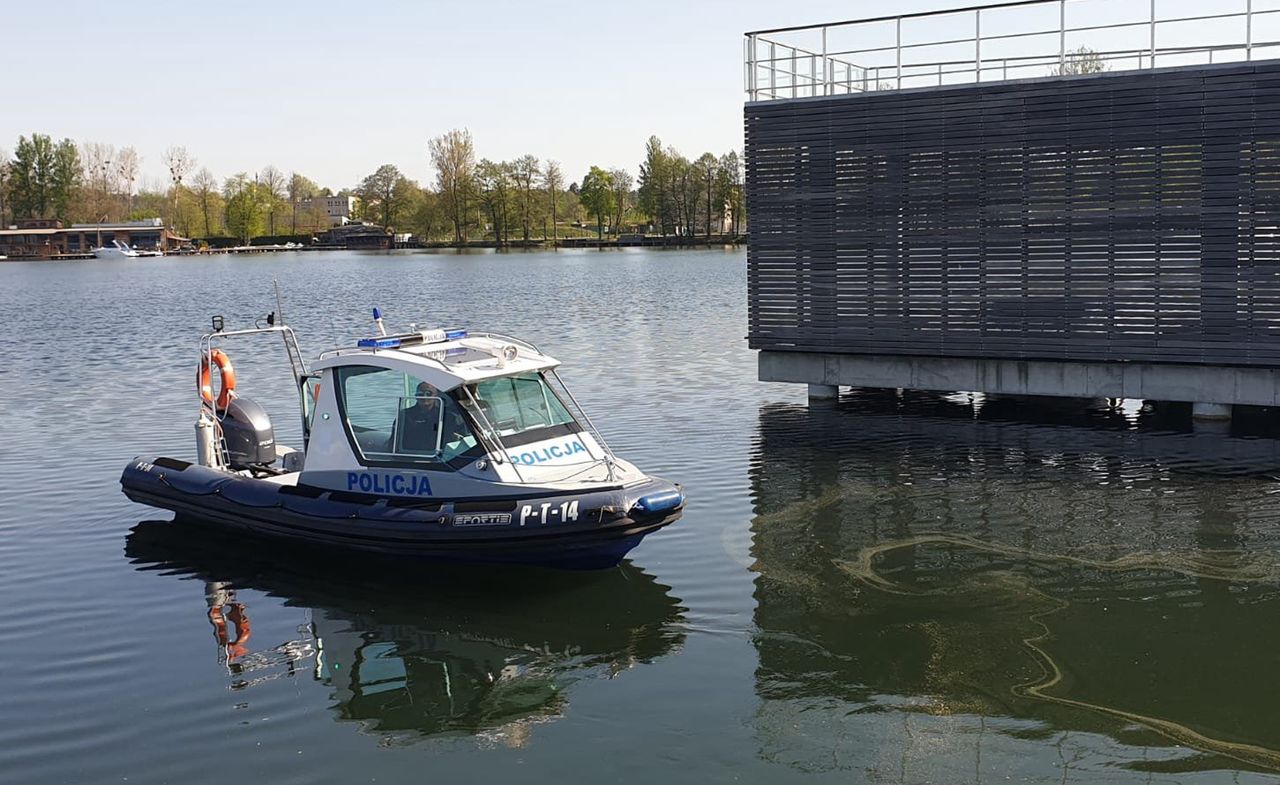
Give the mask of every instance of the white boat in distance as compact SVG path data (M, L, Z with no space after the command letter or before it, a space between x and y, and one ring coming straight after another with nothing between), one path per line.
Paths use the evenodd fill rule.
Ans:
M127 243L117 240L113 240L111 245L95 248L92 252L97 259L109 259L151 257L164 255L158 250L140 250L130 247Z

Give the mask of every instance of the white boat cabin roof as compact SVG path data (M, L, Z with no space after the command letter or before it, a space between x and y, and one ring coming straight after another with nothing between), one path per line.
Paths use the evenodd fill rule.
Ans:
M401 370L423 380L444 391L492 378L532 373L553 369L561 362L541 352L533 345L518 339L494 333L469 333L464 330L427 330L422 331L360 339L355 347L342 347L323 352L312 366L313 371L348 365L369 365Z

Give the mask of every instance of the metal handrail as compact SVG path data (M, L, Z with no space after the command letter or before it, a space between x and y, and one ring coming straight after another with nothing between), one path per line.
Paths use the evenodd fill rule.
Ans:
M283 324L277 324L266 327L258 327L230 330L219 330L201 335L199 342L200 363L198 367L198 375L203 366L213 367L212 353L215 342L228 338L255 335L278 334L282 336L290 362L295 386L300 390L309 372L297 341L296 334L290 326ZM221 421L226 417L227 411L218 411L217 406L206 404L197 391L201 416L206 410L212 414L218 437L218 443L214 446L218 451L218 458L222 466L229 465L228 449L222 431Z
M833 27L917 18L932 17L991 9L1016 7L1042 4L1046 0L1015 0L1011 2L997 2L937 11L926 11L904 14L846 20L818 25L803 25L759 30L746 33L747 36L803 31L824 27Z
M1231 52L1244 61L1255 60L1255 49L1277 47L1280 40L1254 40L1255 20L1280 14L1280 8L1254 9L1253 0L1243 0L1244 11L1160 17L1155 0L1113 0L1107 9L1135 12L1127 15L1135 21L1082 25L1067 25L1067 7L1085 0L1022 0L952 9L753 31L744 36L744 85L750 101L849 94L922 86L922 80L935 79L937 84L985 83L1026 77L1025 69L1045 65L1050 71L1036 76L1063 75L1084 56L1120 71L1145 69L1166 65L1173 56L1205 55L1211 64L1216 53ZM1223 20L1243 21L1243 33L1226 42L1159 45L1158 34L1162 26L1209 22ZM893 44L851 49L830 49L827 42L832 31L853 31L892 22ZM904 22L971 15L973 35L957 36L954 24L948 24L944 34L923 40L903 41ZM1135 30L1141 38L1138 45L1100 51L1085 47L1076 51L1068 47L1069 35ZM1042 19L1031 29L1018 29L1019 23L1001 19L1002 10L1030 7L1056 9L1057 25L1045 27ZM1055 37L1052 45L1037 51L984 57L983 44ZM962 46L972 44L972 57L928 59L919 55L931 48ZM821 33L821 52L799 45L794 35ZM876 64L867 61L892 53L892 62ZM1010 75L1010 70L1024 69L1024 73Z
M467 385L461 385L462 391L466 394L472 405L475 416L479 418L477 422L481 427L481 433L485 434L485 438L491 439L490 448L495 442L497 447L497 455L490 451L489 456L490 460L499 464L506 462L512 467L520 484L527 484L520 470L517 462L511 459L510 455L496 427L489 419L479 401Z
M501 340L528 348L538 354L543 354L536 345L528 341L504 334L495 332L472 332L468 331L468 338L492 338Z

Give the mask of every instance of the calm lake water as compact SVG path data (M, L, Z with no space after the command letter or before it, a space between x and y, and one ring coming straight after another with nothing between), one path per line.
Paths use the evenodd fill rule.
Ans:
M919 394L861 393L809 409L798 387L760 384L747 346L743 251L492 254L323 254L0 265L0 783L216 783L601 782L644 783L1277 782L1280 749L1280 443L1259 424L1239 417L1231 433L1192 430L1186 408L1111 411L1082 402L1032 403ZM284 552L197 534L119 493L119 471L136 454L192 455L197 338L215 313L240 326L274 309L272 278L285 289L285 310L309 354L369 332L368 308L381 305L394 329L410 322L499 330L528 338L566 362L563 376L616 450L648 471L686 483L691 500L684 520L646 540L621 569L589 574L486 568L372 570L356 561ZM283 443L301 443L279 342L231 344L241 392L267 406Z

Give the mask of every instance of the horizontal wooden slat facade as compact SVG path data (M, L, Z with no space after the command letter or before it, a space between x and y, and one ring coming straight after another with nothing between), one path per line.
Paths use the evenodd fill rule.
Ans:
M873 354L1194 363L1221 365L1280 365L1280 62L1260 62L832 97L750 103L745 108L747 185L751 223L748 255L749 337L754 349Z

